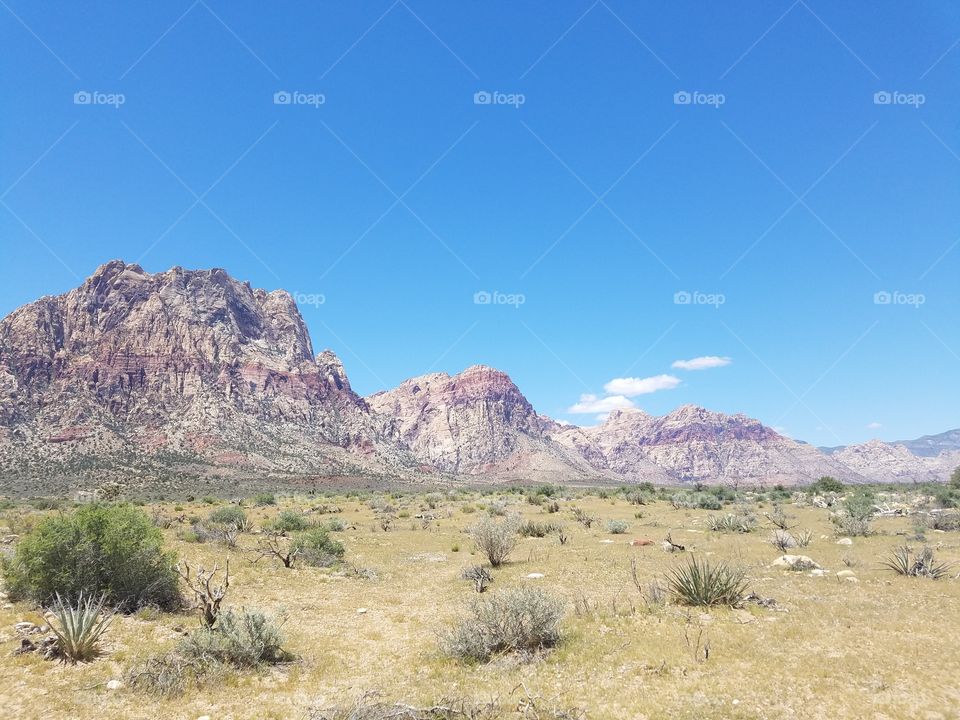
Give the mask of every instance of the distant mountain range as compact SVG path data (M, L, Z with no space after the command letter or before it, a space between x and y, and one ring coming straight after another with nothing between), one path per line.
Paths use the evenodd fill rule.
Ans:
M340 360L329 350L315 355L305 323L289 293L254 289L219 269L195 271L178 268L151 275L135 264L113 261L102 266L78 288L59 296L47 296L16 310L0 322L0 491L28 492L52 482L72 486L115 477L163 487L187 481L208 482L246 477L305 482L322 477L371 477L403 480L706 483L801 483L828 474L850 482L945 480L960 461L960 430L893 444L874 441L849 447L820 449L784 436L745 415L727 415L687 404L660 418L637 411L616 411L597 427L574 427L539 415L506 373L479 364L452 376L440 372L409 379L393 389L362 398L352 390Z

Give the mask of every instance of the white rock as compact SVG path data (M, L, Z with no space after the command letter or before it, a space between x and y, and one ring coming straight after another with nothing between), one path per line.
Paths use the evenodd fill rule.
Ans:
M356 612L358 613L356 614L365 614L369 611L368 610L367 608L358 608Z
M601 544L613 544L615 541L607 539L605 539L600 541Z
M533 573L529 573L526 577L529 579L540 579L545 577L544 573L539 573L535 572Z
M825 575L825 571L822 569L818 568L811 571L810 574L811 577L822 577Z
M112 690L119 690L122 686L122 681L116 679L112 679L106 683L107 689Z
M855 577L855 573L850 570L843 570L836 573L837 577L841 579L849 578L851 577Z
M820 566L809 557L802 555L782 555L771 564L771 567L779 567L799 571L820 569Z
M847 545L845 546L853 545L853 542L851 538L842 538L836 541L837 546L838 545Z
M845 582L855 583L859 583L859 579L855 577L851 576L847 577L845 577L841 579Z

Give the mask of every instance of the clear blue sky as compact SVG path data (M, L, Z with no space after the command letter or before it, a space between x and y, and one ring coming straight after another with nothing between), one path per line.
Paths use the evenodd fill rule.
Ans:
M602 408L629 403L658 415L686 402L751 415L815 445L906 438L959 426L960 373L960 202L960 12L954 2L767 0L731 4L677 1L463 2L424 0L301 3L210 0L66 3L1 0L0 37L5 63L0 79L0 312L70 288L109 258L140 262L146 269L221 267L254 285L297 292L317 350L329 347L341 356L354 387L364 395L429 370L455 372L478 362L506 370L541 413L587 425ZM670 367L704 355L731 359L729 365L697 371ZM478 291L524 296L522 305L473 302ZM723 305L675 304L681 291L723 297ZM875 292L922 294L922 306L899 294L888 304L874 303ZM299 92L297 104L274 104L278 91ZM475 104L477 92L502 93L490 104ZM675 104L675 92L699 93L690 104ZM75 92L102 93L75 105Z

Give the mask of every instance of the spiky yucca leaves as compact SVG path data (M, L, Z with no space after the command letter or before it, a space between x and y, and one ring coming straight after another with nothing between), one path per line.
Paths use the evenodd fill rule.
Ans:
M932 579L941 579L948 574L950 567L949 563L937 562L932 548L925 547L915 555L909 546L901 546L893 550L891 555L882 562L885 566L904 576L919 577L926 577Z
M738 605L746 594L746 580L743 571L731 568L723 562L713 565L706 559L702 560L692 557L686 564L674 568L668 578L670 589L675 598L682 604L695 606Z
M94 659L99 653L99 641L112 622L112 615L104 612L105 596L101 596L98 601L90 597L85 598L81 594L75 606L70 604L57 594L51 611L57 622L49 624L57 640L57 648L61 658L75 663L79 661L85 662Z

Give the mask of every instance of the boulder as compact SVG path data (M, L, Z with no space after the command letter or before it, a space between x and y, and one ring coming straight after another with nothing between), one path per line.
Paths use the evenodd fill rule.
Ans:
M800 555L782 555L771 564L771 567L776 567L796 571L814 570L821 569L819 565L808 556Z

